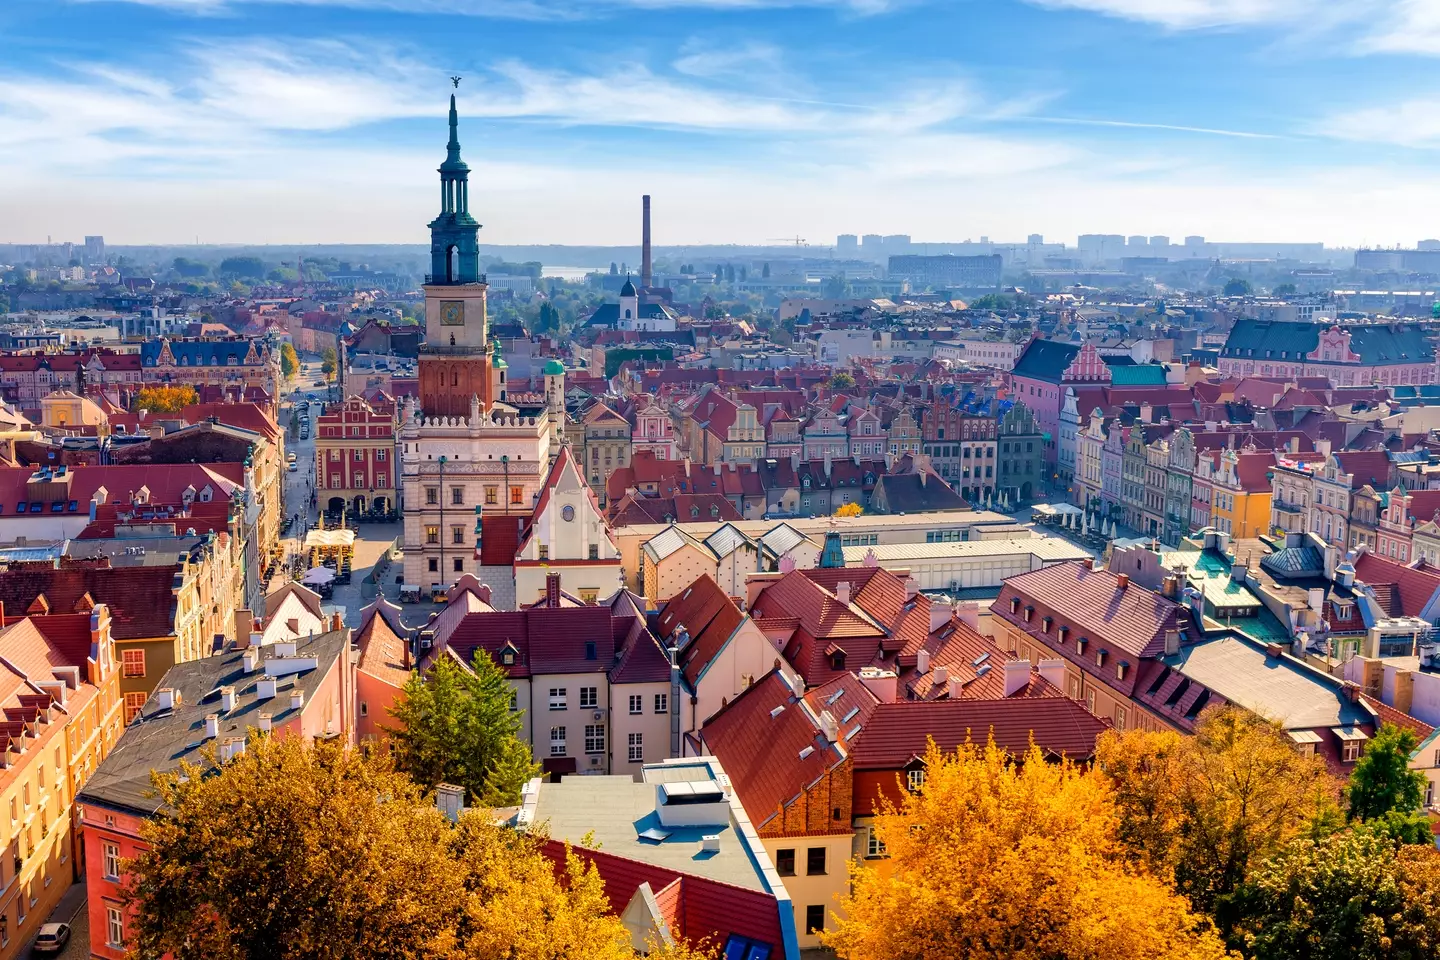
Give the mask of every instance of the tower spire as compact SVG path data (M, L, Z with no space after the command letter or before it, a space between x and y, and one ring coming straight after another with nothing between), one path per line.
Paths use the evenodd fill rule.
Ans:
M460 162L460 145L458 139L458 115L455 95L453 93L450 98L449 117L449 141L447 145L447 163Z

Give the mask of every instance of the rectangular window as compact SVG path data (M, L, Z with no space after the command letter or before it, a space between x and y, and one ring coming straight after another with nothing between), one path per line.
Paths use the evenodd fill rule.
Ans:
M453 569L455 573L464 573L463 558L456 557L453 561Z
M1126 729L1127 715L1127 711L1126 707L1117 705L1115 709L1114 718L1114 725L1117 730L1122 731Z
M428 559L428 571L432 573L438 572L438 558L432 557Z
M127 678L143 678L146 674L145 650L141 649L127 649L122 651L123 676Z
M1353 763L1359 760L1361 743L1362 742L1354 740L1343 742L1342 753L1342 761L1346 763Z
M872 858L886 856L885 846L879 838L876 830L872 827L867 830L866 856Z
M668 694L656 694L654 697L654 714L663 714L668 713Z
M567 709L568 688L549 688L549 710L563 710Z
M375 458L377 462L385 462L387 458L386 451L381 449L375 451Z
M425 531L427 544L435 545L439 543L439 526L426 526Z
M591 560L599 560L599 548L598 544L590 544L588 547L588 558Z
M439 487L426 487L425 492L425 501L427 505L438 505L439 501Z
M120 876L120 852L117 844L107 842L102 845L103 857L103 875L105 879L118 880Z
M824 905L807 905L806 910L806 935L813 935L824 931L825 926Z
M106 929L107 945L113 948L122 948L124 944L124 921L122 909L107 905L106 912L107 927Z
M353 453L353 458L355 462L363 462L365 458L362 450L357 449Z
M631 695L629 698L629 714L636 715L643 713L643 697L640 695Z
M142 711L147 695L143 692L130 692L125 694L124 705L124 723L128 724Z
M464 543L464 527L456 525L452 527L452 543L459 545Z
M543 561L549 559L549 550L547 544L539 544L537 548L538 550L538 559Z
M488 485L485 487L484 502L488 505L496 505L498 502L498 489L496 486Z
M585 729L585 753L590 754L599 754L605 751L605 724L586 724Z
M463 487L451 487L451 503L454 505L464 505Z
M510 505L521 505L523 501L523 487L513 485L510 489Z
M594 708L598 706L598 687L580 687L580 706L582 709L587 708Z
M566 728L562 726L551 727L550 738L550 756L564 756L566 752Z
M628 736L628 758L629 762L641 762L643 759L643 746L641 733L630 733Z
M913 792L919 791L924 784L926 775L926 770L922 768L918 768L907 771L907 786Z
M796 851L793 849L780 849L776 851L776 865L777 873L782 876L795 876L795 855Z
M812 847L807 849L807 875L826 875L826 847Z

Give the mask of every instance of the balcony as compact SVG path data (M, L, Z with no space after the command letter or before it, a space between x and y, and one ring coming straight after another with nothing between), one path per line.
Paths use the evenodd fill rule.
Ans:
M467 286L472 284L451 282L444 279L435 279L435 275L429 274L424 274L424 285L461 286ZM480 274L477 283L482 284L487 283L487 274Z
M1276 512L1299 515L1303 515L1308 508L1276 498L1272 499L1272 507Z

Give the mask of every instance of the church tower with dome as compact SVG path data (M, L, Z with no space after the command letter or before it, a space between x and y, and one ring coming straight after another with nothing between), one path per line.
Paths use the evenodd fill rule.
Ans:
M505 364L489 335L486 280L479 270L478 222L470 212L468 166L461 158L456 97L451 96L446 160L440 165L441 211L431 222L431 272L425 277L425 340L419 349L419 396L405 402L400 432L401 480L404 511L404 582L426 594L447 587L464 573L479 574L482 562L497 566L497 542L485 549L485 530L504 534L514 550L514 528L529 519L552 459L553 416L526 417L506 403ZM504 609L504 585L496 584L495 606Z

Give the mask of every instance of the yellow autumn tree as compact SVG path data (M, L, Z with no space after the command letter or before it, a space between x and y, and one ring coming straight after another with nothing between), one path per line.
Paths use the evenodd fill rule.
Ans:
M198 394L193 386L185 385L144 386L136 392L132 406L134 410L147 410L153 413L176 413L188 406L198 403Z
M1121 815L1119 834L1131 857L1184 894L1196 908L1212 914L1223 931L1229 931L1234 919L1228 903L1253 868L1301 832L1326 830L1342 820L1338 807L1339 784L1326 770L1322 758L1300 754L1279 726L1239 707L1228 706L1203 713L1194 736L1137 730L1106 733L1097 744L1097 764L1111 782Z
M834 511L834 516L839 517L855 517L863 514L863 507L858 503L847 503L842 505Z
M162 811L143 828L148 849L127 866L129 899L135 910L131 945L135 956L202 960L634 960L630 934L608 902L600 876L573 854L561 869L541 849L542 839L497 826L489 810L469 810L453 826L407 776L392 769L388 758L328 744L305 746L300 738L255 734L240 757L222 765L208 762L154 777ZM651 951L668 960L712 960L705 951L680 942Z
M1129 861L1117 834L1120 820L1111 789L1104 776L1069 763L1049 763L1035 746L1017 760L994 746L963 745L953 754L942 753L931 741L926 756L924 787L878 813L874 827L889 856L879 870L862 860L852 864L852 889L841 905L843 916L823 939L845 960L990 960L1050 960L1059 956L1095 960L1218 960L1228 955L1209 925L1163 883Z

